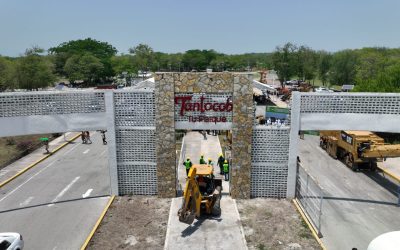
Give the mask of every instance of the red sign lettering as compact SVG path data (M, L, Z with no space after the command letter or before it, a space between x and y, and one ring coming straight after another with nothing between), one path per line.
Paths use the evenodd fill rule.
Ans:
M175 104L180 106L179 112L180 116L184 116L185 112L195 111L199 111L203 113L207 111L222 112L231 112L233 109L233 105L230 98L227 98L226 102L224 103L217 103L205 102L206 97L202 96L200 98L200 102L191 102L192 98L192 96L176 96L175 99Z

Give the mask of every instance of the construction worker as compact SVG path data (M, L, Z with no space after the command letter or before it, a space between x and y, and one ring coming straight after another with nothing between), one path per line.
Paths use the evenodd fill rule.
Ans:
M206 164L206 161L204 159L204 155L202 154L199 161L200 164Z
M192 162L191 162L189 157L187 157L187 160L182 164L185 166L187 175L188 176L190 169L192 166L193 165Z
M213 163L211 158L208 158L208 165L213 166L214 163Z
M225 181L229 181L229 165L227 160L225 160L223 166L224 173L225 177Z
M218 165L220 169L220 174L223 175L224 173L223 169L223 165L225 160L225 158L224 158L222 153L220 153L218 160Z

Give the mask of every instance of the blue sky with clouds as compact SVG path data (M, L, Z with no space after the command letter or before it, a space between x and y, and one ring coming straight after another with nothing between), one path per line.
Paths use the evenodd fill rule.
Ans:
M117 48L120 53L128 53L128 48L141 43L149 44L155 51L170 52L183 52L190 49L214 49L220 52L231 54L250 52L271 52L277 46L290 41L300 45L304 44L316 49L335 51L348 48L356 48L372 46L400 47L400 0L279 0L274 1L264 0L241 1L235 0L203 0L199 1L183 0L144 0L140 1L116 0L70 0L66 1L52 0L0 0L0 55L16 56L24 52L26 48L37 45L46 49L66 41L90 37L99 40L108 42Z

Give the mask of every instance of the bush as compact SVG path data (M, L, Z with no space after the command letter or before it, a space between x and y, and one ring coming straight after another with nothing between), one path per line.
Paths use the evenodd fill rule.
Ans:
M10 137L6 139L6 145L11 146L16 144L14 143L16 143L14 138L12 137Z
M24 154L24 155L28 154L33 151L34 147L33 142L31 141L22 141L18 143L16 147L18 147L16 148Z

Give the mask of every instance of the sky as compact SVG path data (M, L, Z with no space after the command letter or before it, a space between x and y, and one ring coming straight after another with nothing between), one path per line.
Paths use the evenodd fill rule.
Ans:
M375 46L396 48L400 47L400 0L250 0L246 1L230 0L146 0L139 1L131 0L24 0L0 0L0 55L11 56L20 56L28 47L37 46L47 49L71 40L90 38L110 43L121 53L127 54L129 48L142 43L148 44L156 51L169 53L184 52L190 49L213 49L219 52L229 54L237 54L255 52L271 52L278 46L290 42L300 45L306 45L317 50L333 51Z

